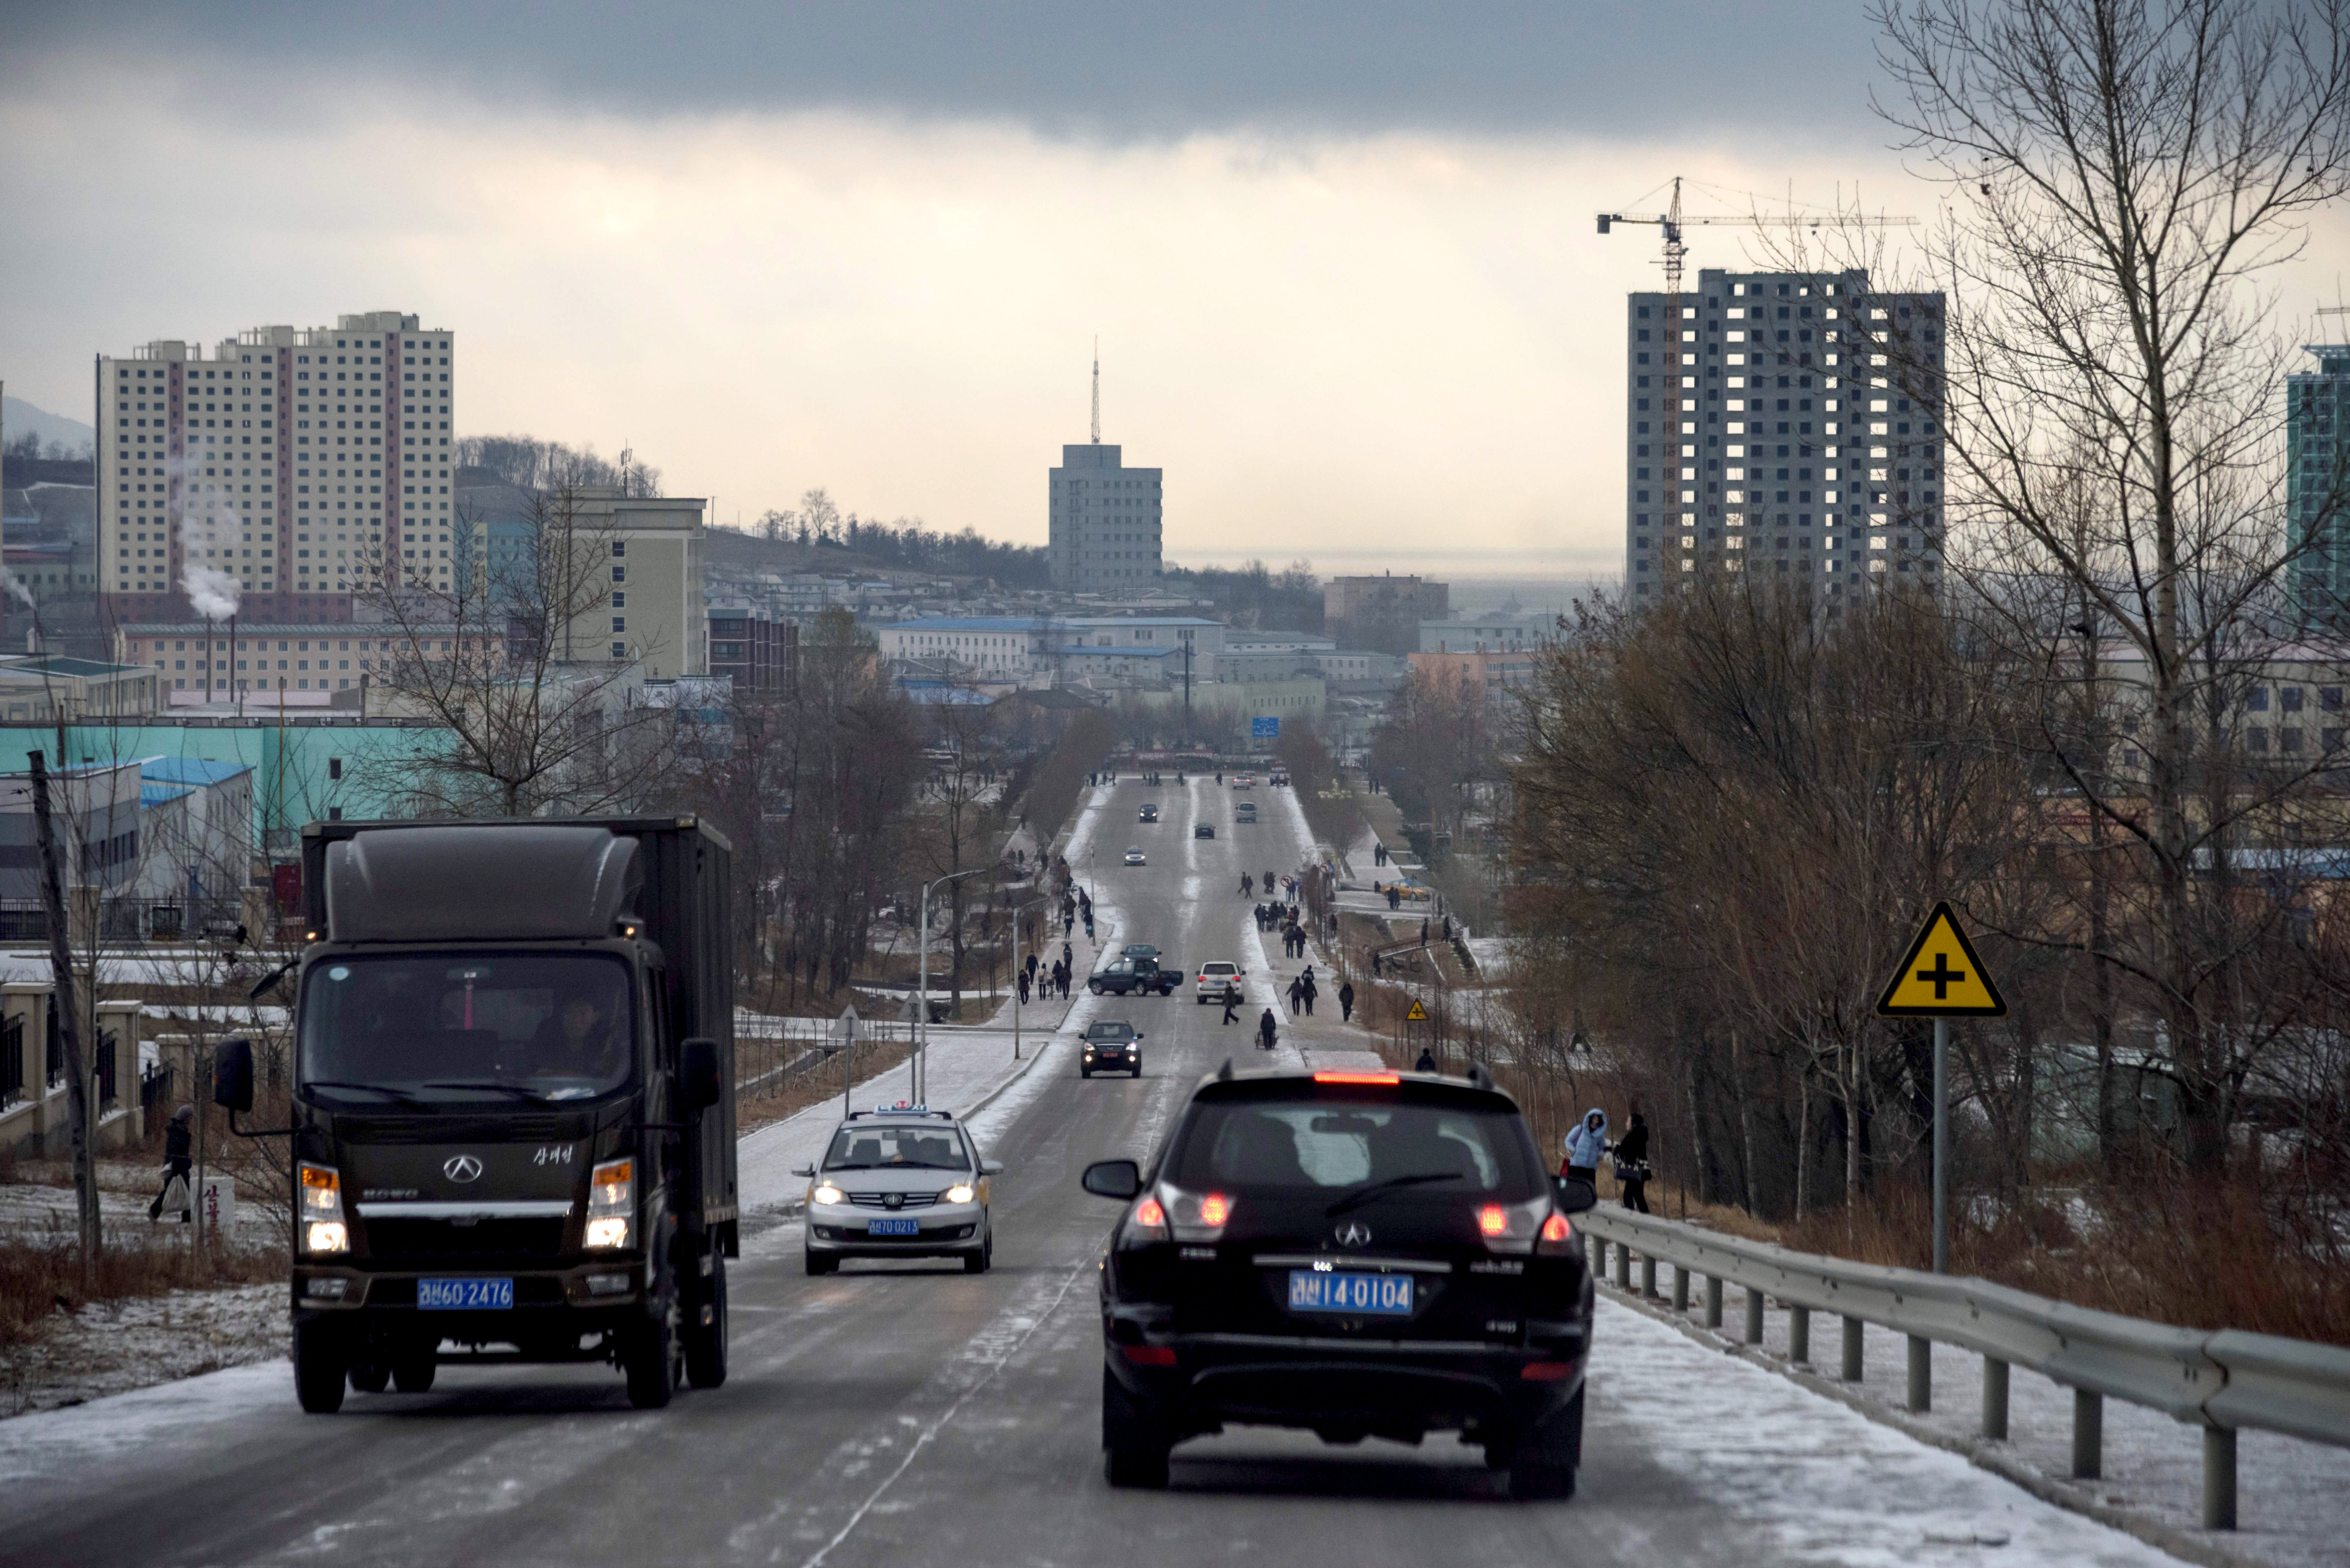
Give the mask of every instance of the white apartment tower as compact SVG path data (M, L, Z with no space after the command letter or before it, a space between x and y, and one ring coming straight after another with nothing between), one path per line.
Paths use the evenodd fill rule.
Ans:
M345 622L380 563L389 581L445 590L451 587L453 334L395 311L341 316L334 327L258 327L220 343L209 359L199 345L167 339L96 363L98 535L103 603L116 623L202 619L189 589L208 603L228 591L244 617L268 622ZM461 572L468 545L461 530L454 544Z
M1679 317L1668 321L1663 293L1633 293L1627 317L1627 592L1636 602L1711 569L1804 587L1829 605L1887 583L1939 589L1945 534L1942 294L1874 294L1866 274L1736 273L1707 268L1679 298Z
M1127 593L1151 586L1161 566L1162 469L1123 467L1120 445L1096 442L1065 445L1063 464L1050 471L1049 569L1055 588L1070 593Z

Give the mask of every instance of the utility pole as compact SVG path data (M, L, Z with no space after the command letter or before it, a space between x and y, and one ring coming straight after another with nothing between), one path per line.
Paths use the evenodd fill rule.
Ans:
M1187 633L1182 643L1184 668L1184 742L1188 747L1191 735L1191 703L1192 665L1194 648L1193 639Z
M77 1190L83 1290L96 1291L101 1236L99 1199L92 1160L89 1091L75 998L76 987L56 833L44 753L37 750L27 753L45 911L49 928L55 1010L68 1085L68 1114L73 1124L69 1149Z

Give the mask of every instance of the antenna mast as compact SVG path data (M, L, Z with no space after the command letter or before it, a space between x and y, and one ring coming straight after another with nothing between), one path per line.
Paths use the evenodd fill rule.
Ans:
M1092 374L1091 424L1091 443L1097 446L1100 442L1099 373L1098 352L1098 337L1095 340Z

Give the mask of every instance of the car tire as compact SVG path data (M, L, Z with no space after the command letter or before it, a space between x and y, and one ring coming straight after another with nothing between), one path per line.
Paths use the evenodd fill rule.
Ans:
M678 1386L680 1351L674 1328L668 1311L657 1308L658 1314L631 1329L624 1353L624 1366L629 1400L633 1408L660 1409L671 1403Z
M1143 1075L1141 1063L1138 1053L1131 1069L1131 1075L1138 1080Z
M1580 1460L1584 1410L1584 1391L1579 1388L1566 1407L1537 1431L1526 1433L1513 1450L1509 1470L1512 1496L1522 1501L1567 1501L1574 1496Z
M804 1253L806 1272L811 1276L829 1275L837 1272L840 1260L835 1256L823 1255L808 1251Z
M1172 1441L1165 1428L1141 1409L1107 1366L1103 1371L1102 1437L1106 1480L1115 1488L1163 1489L1169 1482L1169 1458Z
M339 1409L344 1398L348 1365L336 1336L324 1324L296 1324L294 1335L294 1356L297 1397L302 1410L314 1414L332 1414Z
M1102 993L1102 987L1097 982L1088 982L1088 989L1091 993L1097 996Z
M389 1364L381 1361L355 1361L348 1367L348 1377L350 1386L356 1391L370 1394L381 1394L390 1382L391 1369Z
M1089 1079L1093 1074L1091 1069L1081 1065L1080 1072L1081 1078L1086 1079Z
M689 1324L686 1338L686 1374L694 1388L708 1389L723 1386L727 1378L729 1324L725 1260L715 1241L712 1241L711 1272L703 1280L702 1300L695 1307L695 1322Z
M404 1353L392 1366L391 1374L394 1386L403 1394L420 1394L431 1391L437 1376L437 1343Z

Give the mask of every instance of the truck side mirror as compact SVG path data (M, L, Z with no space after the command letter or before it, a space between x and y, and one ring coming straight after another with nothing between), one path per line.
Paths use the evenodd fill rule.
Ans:
M215 1105L234 1112L250 1112L254 1102L254 1072L251 1042L243 1037L221 1041L215 1048L213 1096Z
M683 1041L681 1047L680 1096L684 1110L698 1111L716 1105L721 1097L718 1044L714 1038L696 1037Z

